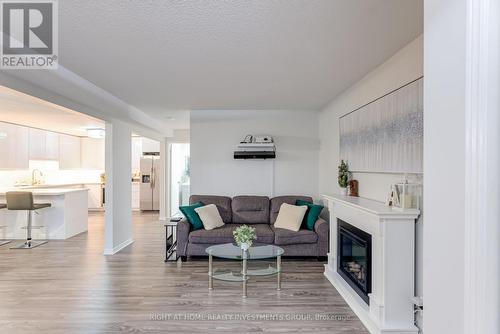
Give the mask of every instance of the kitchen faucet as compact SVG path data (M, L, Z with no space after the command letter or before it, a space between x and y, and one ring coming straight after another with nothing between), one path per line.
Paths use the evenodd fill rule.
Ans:
M39 169L33 169L32 172L32 178L31 183L32 185L36 185L41 183L41 180L37 180L35 177L36 172L38 171L40 178L44 175L43 174Z

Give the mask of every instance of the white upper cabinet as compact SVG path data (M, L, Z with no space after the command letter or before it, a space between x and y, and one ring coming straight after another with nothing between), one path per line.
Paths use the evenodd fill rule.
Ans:
M29 159L34 160L41 160L45 159L46 134L46 131L41 130L37 129L29 128Z
M157 141L142 137L142 152L159 152L160 150L160 143Z
M5 133L6 137L0 140L0 169L28 169L29 165L28 151L29 143L29 132L28 128L7 123L0 122L0 132Z
M65 169L77 169L81 167L81 142L80 137L73 136L61 134L59 137L59 168L64 170Z
M78 169L82 167L81 154L81 138L79 137L42 130L8 123L0 122L0 133L5 133L6 137L0 140L0 169L29 169L29 160L52 160L59 161L59 169ZM90 149L91 153L86 161L93 160L98 160L90 162L98 169L104 168L104 151L103 140L101 143ZM102 154L102 159L98 157Z
M59 160L59 134L52 132L31 128L29 128L29 160Z
M140 171L140 160L142 156L142 138L140 137L132 137L131 144L132 144L131 153L131 168L133 172L136 171Z
M81 167L84 169L105 170L105 150L104 139L86 138L81 138Z
M52 132L50 132L46 131L45 148L45 159L50 160L59 160L59 144L60 146L59 139L59 134Z

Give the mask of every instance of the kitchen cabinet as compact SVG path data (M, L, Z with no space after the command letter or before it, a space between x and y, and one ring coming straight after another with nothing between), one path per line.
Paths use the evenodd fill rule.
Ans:
M142 137L142 152L159 152L160 150L160 145L159 141L152 140L148 138Z
M87 189L79 188L52 188L50 189L29 189L33 194L35 202L48 203L53 203L50 208L43 209L32 217L34 226L43 226L43 229L33 229L33 239L66 239L88 230ZM26 238L26 213L17 211L0 210L0 222L7 222L8 227L3 233L3 237L11 239L21 239ZM6 197L5 191L0 191L0 201L5 203ZM3 266L2 272L6 271ZM34 261L39 261L39 258Z
M29 169L29 128L8 123L0 122L0 132L5 133L6 137L0 140L0 169Z
M142 156L142 138L140 137L132 137L131 144L132 145L131 150L131 168L132 172L139 171L140 171L140 160Z
M102 188L101 184L86 184L85 186L88 190L89 188L88 195L88 209L91 210L102 209Z
M29 160L59 160L59 134L39 129L29 128Z
M45 131L45 159L48 160L59 160L59 134L53 132Z
M88 138L81 138L81 168L85 169L100 170L104 171L105 167L105 150L104 139Z
M132 209L135 210L139 210L140 206L140 183L138 182L132 182Z
M29 128L29 159L34 160L41 160L45 159L45 152L46 138L45 131L37 129Z
M79 169L81 166L81 141L79 137L61 134L59 137L59 168L63 170L74 169Z

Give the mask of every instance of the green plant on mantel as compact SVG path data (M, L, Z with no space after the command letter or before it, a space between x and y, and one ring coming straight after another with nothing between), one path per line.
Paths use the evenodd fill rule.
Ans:
M256 233L256 229L247 225L242 225L234 230L233 233L234 239L237 245L241 247L241 244L246 244L249 246L251 246L254 240L257 239Z
M338 183L341 188L345 188L348 186L349 176L348 163L343 160L341 160L341 162L339 166L338 167Z

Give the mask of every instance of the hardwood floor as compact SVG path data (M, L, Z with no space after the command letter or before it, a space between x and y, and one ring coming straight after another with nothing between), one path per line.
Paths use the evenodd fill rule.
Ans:
M276 279L272 277L253 279L248 283L248 298L243 300L239 283L214 281L214 291L208 292L208 260L197 259L182 263L164 263L164 229L156 220L156 215L134 213L134 244L114 256L102 256L104 214L94 213L89 216L89 232L64 241L52 241L33 250L10 250L8 245L0 246L0 333L49 333L53 334L92 333L239 333L256 332L289 333L368 333L341 297L323 275L323 263L315 260L283 260L282 291L276 291ZM238 268L238 263L215 260L215 267Z

